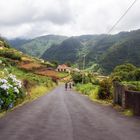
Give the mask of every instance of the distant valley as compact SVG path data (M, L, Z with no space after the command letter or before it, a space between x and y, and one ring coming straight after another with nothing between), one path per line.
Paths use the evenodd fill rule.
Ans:
M68 38L65 36L49 35L46 36L43 36L32 39L20 39L18 38L13 40L9 40L9 42L12 46L13 47L23 52L36 57L41 57L45 51L53 45L55 44L59 44L60 43L66 39Z
M10 40L9 41L10 44L17 49L22 51L23 52L36 57L42 58L45 60L53 61L57 61L60 63L65 63L69 62L75 65L80 68L82 68L83 58L85 54L86 67L94 71L100 71L105 73L109 73L113 70L115 66L125 63L131 63L137 66L140 66L140 30L134 30L136 31L126 32L122 32L118 34L112 35L103 34L101 35L86 35L70 37L65 36L53 35L48 35L39 37L29 40L20 39Z

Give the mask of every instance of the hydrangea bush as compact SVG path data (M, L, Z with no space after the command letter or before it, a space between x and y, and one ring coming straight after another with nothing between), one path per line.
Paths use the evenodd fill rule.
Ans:
M22 85L21 81L17 79L15 75L9 74L8 76L4 78L0 78L0 109L6 109L6 110L13 107L17 100L23 98L24 96L24 94L22 90Z

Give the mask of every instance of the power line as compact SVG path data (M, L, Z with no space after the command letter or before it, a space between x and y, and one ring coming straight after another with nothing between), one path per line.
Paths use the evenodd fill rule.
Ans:
M107 33L108 34L110 34L112 31L120 22L126 15L129 11L134 5L138 0L134 0L134 2L128 7L124 13L117 21Z
M120 22L126 15L129 11L134 5L138 0L134 0L132 3L126 10L123 14L122 16L121 14L121 16L117 21L107 33L108 34L110 34L112 31ZM84 55L83 64L83 69L84 71L85 63L85 59L86 55ZM100 40L101 41L102 41L107 38L105 37ZM82 84L83 82L83 77L82 79Z

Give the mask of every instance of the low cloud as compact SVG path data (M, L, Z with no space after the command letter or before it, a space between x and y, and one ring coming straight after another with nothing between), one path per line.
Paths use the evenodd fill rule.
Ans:
M107 1L99 0L42 0L0 0L0 7L1 11L0 14L0 31L1 35L9 38L22 37L30 38L42 35L49 34L56 34L67 35L72 36L70 35L91 34L95 34L106 33L131 4L133 0L105 0ZM112 33L116 33L123 30L129 30L138 29L140 24L140 17L139 13L140 3L138 0L133 7L119 24L113 31Z

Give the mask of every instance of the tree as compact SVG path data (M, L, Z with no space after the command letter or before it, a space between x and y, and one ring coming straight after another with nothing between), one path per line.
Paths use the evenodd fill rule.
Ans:
M114 71L112 72L120 72L121 71L126 72L130 72L135 70L136 68L133 64L127 63L126 64L120 65L115 67Z
M127 81L134 81L135 79L135 71L137 68L133 65L129 63L125 63L127 64L120 65L115 67L115 68L112 74L111 73L112 80Z
M135 80L137 81L137 88L139 87L139 82L138 81L140 81L140 69L136 69L134 72L135 76Z
M138 81L140 81L140 69L136 69L134 72L135 76L135 80Z
M72 78L75 83L82 83L82 74L77 72L72 74Z

